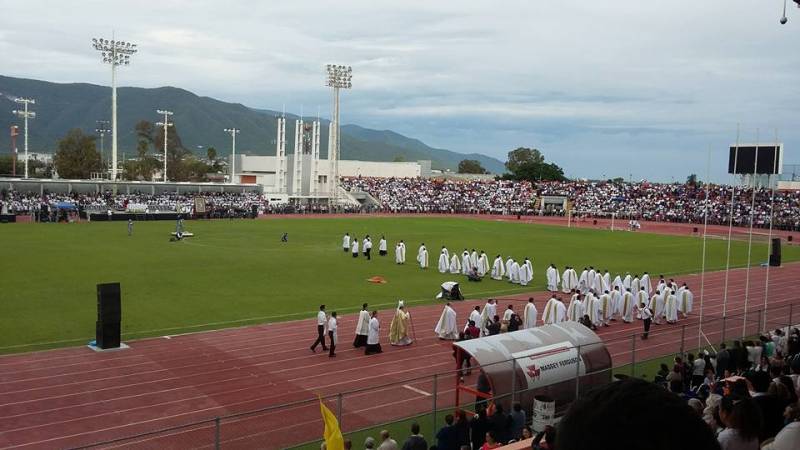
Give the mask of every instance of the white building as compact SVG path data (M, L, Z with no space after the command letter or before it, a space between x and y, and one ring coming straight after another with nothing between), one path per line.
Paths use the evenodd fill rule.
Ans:
M357 203L356 199L338 185L333 183L337 169L340 177L368 176L373 177L413 177L428 176L430 172L430 161L410 162L385 162L326 159L320 157L320 121L305 122L301 119L296 121L293 153L286 153L286 119L279 116L276 145L276 154L272 156L235 155L235 184L259 184L272 202L325 203L332 201L340 203ZM328 142L328 155L332 153L332 142Z

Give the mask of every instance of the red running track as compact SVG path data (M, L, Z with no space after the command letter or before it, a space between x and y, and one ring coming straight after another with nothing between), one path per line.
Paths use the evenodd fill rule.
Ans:
M221 422L222 448L280 448L318 438L322 428L316 394L326 396L357 389L364 390L344 396L342 427L346 432L432 410L433 374L446 373L454 368L450 344L436 339L432 330L441 310L441 305L411 307L417 340L411 347L396 348L385 345L383 354L366 357L350 345L355 325L355 315L340 318L341 341L336 360L308 350L316 332L312 319L133 341L129 350L100 353L81 347L0 357L0 448L62 448L86 444L301 400L311 402ZM607 343L616 367L632 362L632 344L636 341L635 361L679 351L682 337L687 349L698 346L699 275L690 275L675 280L688 282L696 297L694 314L675 325L655 326L650 340L642 341L630 338L642 325L616 322L598 332ZM751 268L747 328L742 330L746 268L731 272L726 314L739 316L726 321L726 337L757 333L762 316L753 312L764 307L765 268ZM799 263L770 269L768 329L797 320L789 317L800 269ZM213 443L213 424L206 424L117 444L126 448L202 448ZM722 315L724 273L706 274L704 309L705 317ZM439 408L454 406L454 376L440 376L436 401ZM706 336L714 343L722 339L721 320L703 325ZM455 303L460 322L481 300ZM386 343L391 310L382 312L382 341ZM500 299L500 311L509 301L520 307L528 294ZM534 293L540 311L548 294ZM335 410L335 400L328 403Z

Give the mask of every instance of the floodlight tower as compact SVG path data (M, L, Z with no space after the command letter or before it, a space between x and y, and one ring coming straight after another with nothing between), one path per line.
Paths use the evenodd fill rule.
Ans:
M103 62L111 65L112 108L112 156L111 179L116 181L118 169L117 164L117 102L116 79L116 66L130 65L130 56L137 52L137 44L121 41L115 41L112 33L112 40L100 38L94 38L92 41L93 47L102 54Z
M96 120L97 127L95 131L100 137L100 147L101 159L105 159L104 146L104 136L111 133L111 131L108 127L110 122L106 120Z
M168 134L168 128L174 125L169 121L169 117L173 115L173 111L163 110L157 110L157 113L164 116L164 122L157 122L155 126L163 126L164 130L164 149L163 180L166 184L167 180L167 154L168 142L167 138Z
M326 69L328 76L326 86L332 88L333 96L333 112L331 132L335 135L330 135L328 139L332 139L334 144L332 150L328 156L331 166L331 188L330 192L333 196L333 201L334 205L338 205L338 181L339 167L338 162L340 155L340 108L339 93L340 89L350 89L352 86L352 70L351 66L327 64Z
M35 99L17 98L13 101L24 106L22 110L14 110L11 112L24 120L24 150L25 154L24 175L25 179L29 177L28 144L28 120L36 118L36 113L29 110L29 104L35 104Z
M230 179L230 183L233 184L235 175L235 160L236 138L236 134L240 133L240 129L234 128L227 128L223 130L230 134L232 138L232 151L231 164Z

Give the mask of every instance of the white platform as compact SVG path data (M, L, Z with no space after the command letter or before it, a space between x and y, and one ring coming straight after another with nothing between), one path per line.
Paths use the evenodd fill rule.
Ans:
M123 343L120 343L120 347L115 348L103 349L97 346L93 345L88 345L86 346L96 352L111 352L125 350L130 348L127 344Z

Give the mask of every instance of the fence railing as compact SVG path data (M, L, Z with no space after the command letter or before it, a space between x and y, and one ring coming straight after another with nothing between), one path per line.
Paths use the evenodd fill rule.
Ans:
M388 428L394 437L408 435L411 420L418 422L425 436L434 436L436 428L444 423L444 415L452 412L457 407L472 411L477 398L461 395L462 402L457 406L455 392L459 385L474 386L481 368L473 367L469 374L456 369L453 359L453 369L422 377L406 378L404 368L399 363L395 373L388 375L386 384L325 396L320 399L336 414L343 433L357 444L367 436L377 437L380 430ZM758 340L759 333L795 325L795 305L789 304L772 308L704 318L701 327L695 315L682 324L652 326L648 340L643 340L639 332L601 340L612 356L612 367L587 374L578 373L565 381L576 396L595 386L627 375L653 380L662 362L668 364L677 355L698 354L705 350L715 353L720 343L735 340ZM120 438L112 439L77 448L174 448L245 449L318 448L323 428L318 397L304 400L269 406L256 410L211 418ZM517 379L518 360L508 360L496 364L512 364L507 380L492 380L493 384L508 382L512 389L508 393L494 397L493 401L509 404L541 392L546 386L530 389ZM556 415L563 413L569 405L569 401L556 401ZM530 407L530 397L525 402ZM532 411L527 409L528 418Z

